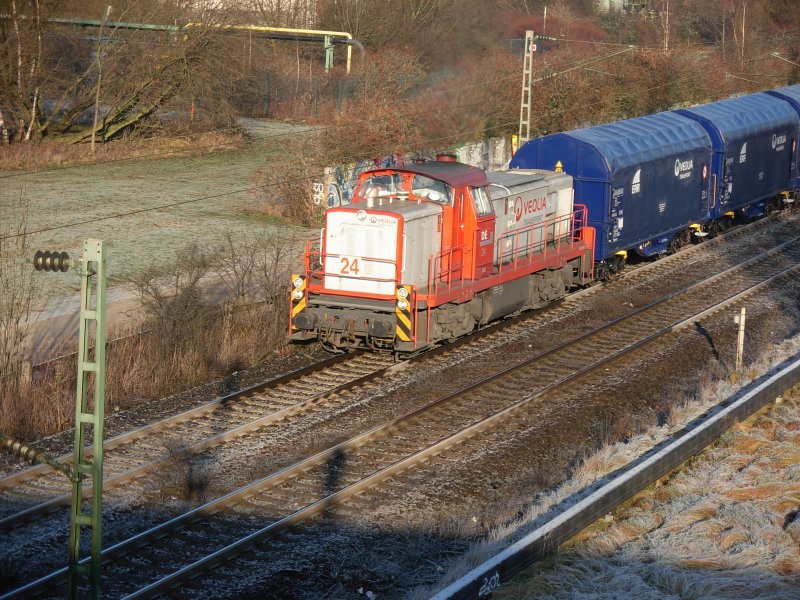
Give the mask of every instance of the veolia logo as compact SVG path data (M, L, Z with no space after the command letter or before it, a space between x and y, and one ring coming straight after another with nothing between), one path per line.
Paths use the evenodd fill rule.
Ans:
M680 159L676 159L675 163L674 172L675 176L681 178L679 179L684 179L690 176L693 168L693 159L682 161Z
M516 222L519 222L523 216L539 212L547 209L546 197L538 198L530 198L523 200L521 196L518 196L515 200L514 209Z
M746 162L747 154L747 142L745 142L740 150L739 163L743 163Z
M634 175L632 181L631 190L631 194L635 194L640 193L641 187L640 183L641 169L638 169Z
M781 150L786 143L787 139L787 135L781 135L773 134L772 139L772 150Z

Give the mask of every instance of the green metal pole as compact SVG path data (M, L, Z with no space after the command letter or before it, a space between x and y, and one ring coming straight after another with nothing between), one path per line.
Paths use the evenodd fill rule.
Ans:
M106 318L106 250L105 243L100 240L85 240L82 263L82 280L79 335L77 392L76 402L74 463L69 548L69 586L68 595L70 599L78 598L78 584L88 574L91 587L91 597L100 600L100 562L102 546L103 444L105 368ZM91 532L91 561L89 565L80 565L82 527L89 527ZM88 512L84 511L83 492L83 480L87 475L91 477L92 499ZM87 429L90 425L93 450L90 454L86 450ZM91 353L92 334L94 338L94 357ZM92 402L89 401L89 391L93 384Z

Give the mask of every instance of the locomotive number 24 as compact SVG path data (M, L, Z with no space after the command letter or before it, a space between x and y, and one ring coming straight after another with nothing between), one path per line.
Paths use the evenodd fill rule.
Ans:
M347 274L358 275L359 269L358 257L341 257L340 261L341 265L340 274Z

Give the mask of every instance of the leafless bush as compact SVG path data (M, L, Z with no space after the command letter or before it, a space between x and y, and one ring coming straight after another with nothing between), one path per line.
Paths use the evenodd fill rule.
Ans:
M263 212L268 215L278 217L303 226L317 226L321 218L321 209L313 203L312 179L323 180L324 158L320 158L317 152L314 135L305 135L299 138L287 141L285 148L285 152L281 157L270 161L270 165L255 172L254 179L263 189Z
M260 290L260 296L268 304L272 306L282 306L290 276L302 267L303 238L297 230L290 230L281 234L266 234L256 238L252 247L252 251L255 258L255 281Z
M0 223L0 431L11 432L15 430L25 429L25 400L19 391L28 383L21 381L23 363L26 358L23 353L24 344L29 337L37 313L44 304L40 287L30 264L20 263L22 259L31 258L30 238L27 229L28 205L21 196L15 203L3 211L8 213Z
M233 297L235 301L240 301L246 297L251 286L255 264L255 256L251 249L253 245L248 238L247 234L242 234L242 241L236 240L233 232L227 232L216 250L216 268L223 282Z
M196 503L205 501L208 484L208 478L198 457L183 447L179 441L167 445L166 449L168 457L167 461L161 464L158 472L160 481L158 483L161 494Z
M107 344L106 409L111 413L147 399L156 399L230 374L263 361L286 344L288 311L285 304L290 275L297 267L300 247L296 234L267 231L261 235L246 236L240 242L232 234L226 237L226 253L215 262L197 247L185 248L169 265L152 266L131 279L139 294L144 314L144 321L129 331L110 332L109 338L121 338ZM76 356L71 356L35 369L29 392L22 398L16 392L18 387L13 373L1 379L0 431L20 438L31 439L59 431L71 425L76 393ZM209 291L217 280L213 276L225 270L231 289L243 292L221 303L212 301ZM11 352L13 369L19 354Z

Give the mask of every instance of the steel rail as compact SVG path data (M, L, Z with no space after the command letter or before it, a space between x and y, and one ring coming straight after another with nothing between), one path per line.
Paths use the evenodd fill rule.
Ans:
M151 434L215 411L241 399L324 371L339 364L360 357L363 353L339 355L221 397L168 418L109 439L104 444L104 452L110 451L146 437ZM327 396L367 382L382 375L388 367L383 367L357 379L324 391L298 403L268 414L263 417L190 445L180 447L178 451L198 451L233 439L272 422L278 421L305 410ZM6 517L0 520L0 530L6 530L37 516L70 502L72 496L65 494ZM104 488L111 488L123 484L166 461L170 458L165 456L119 474L104 478ZM0 479L0 490L50 472L51 468L46 465L37 465ZM68 464L74 462L72 453L59 456L58 461ZM89 496L92 492L91 487L84 489L84 495ZM91 456L93 447L88 447L87 455Z
M717 406L710 415L704 415L675 435L615 472L560 503L550 511L548 520L529 534L472 570L434 595L431 600L466 600L486 598L501 585L528 567L556 551L559 547L602 516L614 510L627 500L705 449L735 424L749 417L788 389L800 383L800 360L796 355Z
M369 476L254 533L163 579L161 583L152 583L130 597L141 597L165 586L169 587L183 578L194 576L208 564L227 558L241 549L288 526L317 515L321 510L350 496L401 470L409 468L418 461L440 452L466 438L471 437L526 405L532 400L587 374L649 343L655 339L692 323L744 297L782 277L797 270L800 266L794 266L752 286L705 310L671 325L590 365L558 382L525 397L508 407L378 471ZM312 463L324 462L340 450L354 447L381 431L390 431L401 423L417 417L457 395L461 395L500 376L494 375L453 394L435 401L410 413L296 464L213 502L198 508L107 549L103 559L110 559L114 556L147 543L149 539L166 535L169 529L181 523L193 521L215 513L238 498L253 494L257 488L278 480L284 480L308 469ZM62 573L57 571L12 593L31 593L53 582ZM738 270L797 241L793 240L754 259L733 267L719 276L726 276L730 271ZM638 310L571 341L573 343L639 313L646 307ZM538 355L504 371L504 373L539 359ZM687 290L714 282L710 280L690 286ZM652 303L648 307L660 304L676 295L672 293L668 298Z
M283 518L183 568L124 597L127 600L155 597L185 581L196 577L210 568L233 557L241 552L289 527L308 520L321 514L331 505L341 502L374 486L384 480L445 451L449 448L490 428L513 413L518 412L533 400L591 373L648 344L658 338L692 324L738 301L789 274L800 271L800 264L782 271L766 280L728 298L716 305L670 326L589 366L515 402L506 408L463 428L455 433L408 456L337 492ZM392 422L388 427L395 428L411 415L418 416L457 395L462 395L464 390L449 395ZM375 433L370 431L355 440ZM483 384L469 385L471 390ZM328 457L336 453L325 452ZM354 445L349 442L342 447ZM496 379L496 375L488 379Z
M268 388L288 383L296 379L315 373L353 358L356 354L342 354L288 373L273 379L253 385L243 389L220 397L216 399L163 420L150 424L129 432L110 438L104 442L104 450L110 450L132 440L145 436L150 432L161 428L167 424L174 424L217 409L222 406L252 393L263 391ZM36 474L48 470L47 465L36 465L0 479L0 488L10 485L32 474ZM60 462L71 463L74 455L68 453L57 458ZM87 450L87 456L91 456L94 447L90 446Z
M444 346L437 347L403 362L383 367L354 380L314 395L297 403L195 443L177 448L177 452L196 453L233 440L254 431L311 409L327 398L350 390L392 373L407 369L408 365L423 359L428 360L499 332L529 318L530 313L492 324L469 337L462 338ZM254 385L171 417L109 439L103 446L106 452L140 439L152 433L214 411L220 407L245 397L303 378L364 354L359 352L354 354L343 354L274 379ZM71 500L70 494L64 494L0 519L0 530L9 530L68 504ZM139 477L170 460L170 456L163 456L131 469L104 478L104 490L112 489ZM50 472L46 465L36 465L0 480L0 489ZM72 462L72 454L66 454L58 459L68 463ZM91 486L83 492L88 497L91 493ZM86 452L91 453L91 446Z

